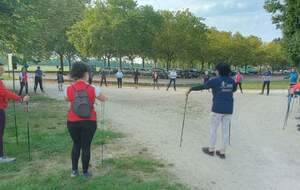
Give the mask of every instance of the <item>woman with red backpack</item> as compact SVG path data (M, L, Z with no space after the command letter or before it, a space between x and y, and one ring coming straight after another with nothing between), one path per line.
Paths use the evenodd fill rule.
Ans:
M242 82L243 78L240 72L241 71L238 71L235 77L235 81L237 86L239 86L241 93L243 94L242 86Z
M72 168L71 177L76 177L79 175L78 168L78 163L81 150L82 152L82 163L83 173L84 177L91 177L92 175L88 170L90 159L90 154L91 144L92 140L97 128L97 115L94 106L96 99L104 102L108 99L103 94L100 88L88 84L87 82L89 78L88 66L80 62L76 62L78 63L73 64L70 74L72 79L74 79L74 83L69 86L65 89L65 99L70 102L70 108L68 114L67 126L71 137L73 142L73 146L71 155L72 163Z

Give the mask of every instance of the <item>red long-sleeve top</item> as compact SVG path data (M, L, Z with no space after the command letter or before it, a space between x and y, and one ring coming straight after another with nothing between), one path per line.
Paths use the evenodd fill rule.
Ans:
M6 88L2 80L0 80L0 109L6 109L8 106L8 101L11 100L18 101L18 102L22 100L22 97L17 95L11 91Z
M295 91L296 90L300 89L300 82L298 83L297 83L290 88Z

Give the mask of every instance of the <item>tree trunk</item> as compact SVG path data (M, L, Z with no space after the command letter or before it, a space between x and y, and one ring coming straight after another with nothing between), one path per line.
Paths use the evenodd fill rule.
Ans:
M132 68L134 68L134 63L133 59L130 59Z
M107 58L108 57L103 56L104 62L103 67L106 68Z
M119 60L119 67L122 71L122 57L120 55Z
M203 73L204 69L204 64L205 64L203 60L201 63L201 70Z
M259 65L259 74L263 73L261 72L262 70L262 65Z
M110 61L111 58L109 57L107 57L108 68L110 69L111 68Z
M145 68L145 58L143 56L142 61L142 67Z
M247 74L247 65L245 65L244 68L245 74Z
M60 64L63 75L64 73L64 55L63 54L59 54L60 58Z
M71 71L72 65L71 60L71 56L68 56L68 60L69 68L69 73Z

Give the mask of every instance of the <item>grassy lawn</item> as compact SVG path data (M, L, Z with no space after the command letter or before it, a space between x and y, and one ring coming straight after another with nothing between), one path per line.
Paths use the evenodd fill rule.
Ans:
M261 89L263 84L262 85L262 81L244 81L243 86L244 89L254 90L256 89L260 90ZM289 81L287 80L283 80L279 81L271 81L270 88L273 89L288 89L289 85Z
M5 147L7 155L17 157L17 162L5 164L0 164L0 189L12 190L90 190L100 189L102 190L181 190L188 189L179 184L172 182L166 174L163 164L144 155L125 155L106 159L102 165L99 157L96 158L95 153L100 150L100 145L118 141L124 135L108 130L104 131L100 130L97 131L93 141L93 149L92 158L94 162L91 168L94 175L91 179L85 179L81 176L75 179L69 178L71 163L70 158L71 144L71 140L67 132L65 116L67 111L67 103L41 96L37 96L32 98L30 106L30 112L29 116L30 120L32 157L32 161L28 161L27 144L26 113L25 115L23 105L17 105L17 112L19 140L19 145L16 144L15 131L12 106L7 111L7 123L5 135Z

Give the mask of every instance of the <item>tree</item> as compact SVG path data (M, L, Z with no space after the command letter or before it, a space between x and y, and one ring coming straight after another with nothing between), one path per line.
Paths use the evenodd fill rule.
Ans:
M195 16L187 10L183 11L172 12L168 11L162 11L161 14L163 18L163 23L161 31L157 35L155 39L155 47L157 50L157 54L159 58L165 61L168 69L170 68L171 64L178 60L184 60L191 56L189 61L192 62L198 56L196 52L201 52L201 43L197 40L204 38L205 26L201 21L202 19Z
M137 20L138 22L136 26L138 27L138 32L137 37L139 41L139 46L137 50L138 55L142 58L142 63L144 69L145 66L145 59L148 58L152 59L156 59L156 55L155 51L154 42L156 34L160 33L163 20L162 16L158 12L154 11L153 7L149 6L140 6L142 7L138 7L138 15L139 19Z
M273 15L273 23L279 28L283 31L283 39L282 44L284 51L288 58L292 60L294 64L294 65L299 66L300 62L300 24L299 26L300 18L300 4L298 0L283 0L285 1L277 0L266 0L264 8Z
M230 50L230 48L232 41L231 42L232 34L229 32L225 32L216 30L215 28L210 28L212 29L209 29L207 34L208 38L207 57L207 62L210 64L217 64L221 62L225 62L229 63L230 61L231 54L232 50Z

